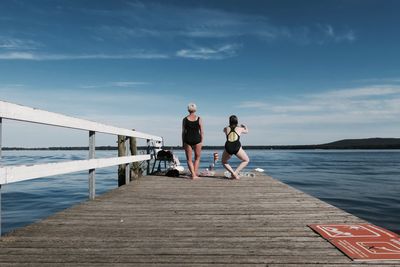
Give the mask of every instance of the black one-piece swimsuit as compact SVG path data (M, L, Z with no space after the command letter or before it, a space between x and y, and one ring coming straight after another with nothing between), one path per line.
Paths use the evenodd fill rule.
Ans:
M236 127L230 127L230 131L226 136L227 140L225 144L225 149L229 155L236 155L239 151L241 147L240 138L240 137L235 130ZM229 137L233 135L236 135L237 137L238 138L232 141L228 140L230 139Z
M184 122L184 142L189 145L191 146L201 143L200 126L199 121L200 117L198 117L196 121L191 121L186 118L188 117L185 117Z

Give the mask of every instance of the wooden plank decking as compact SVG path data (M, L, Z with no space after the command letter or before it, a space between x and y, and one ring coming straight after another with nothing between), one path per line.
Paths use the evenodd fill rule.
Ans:
M104 195L56 214L44 220L4 236L0 242L0 266L183 266L236 265L269 266L359 266L367 263L354 263L326 241L321 238L305 225L312 223L340 223L363 222L358 218L264 175L259 175L254 178L244 178L238 181L213 178L203 178L197 181L179 178L148 176ZM368 263L369 266L400 266L395 263Z

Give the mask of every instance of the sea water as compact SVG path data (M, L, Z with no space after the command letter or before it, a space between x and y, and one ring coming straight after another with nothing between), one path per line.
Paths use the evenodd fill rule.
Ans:
M263 168L267 174L289 185L375 224L400 233L400 150L272 150L247 150L251 161L247 169ZM88 171L37 179L2 186L2 232L7 232L44 218L54 213L86 200L88 196ZM33 164L86 159L89 151L3 151L2 165L9 165ZM117 187L117 166L96 170L96 194L100 195ZM202 154L201 168L205 169L211 164L214 152L218 152L220 156L222 151L204 150ZM96 157L117 157L117 151L96 151ZM178 156L182 164L186 165L184 151L178 150L173 152ZM238 160L234 158L231 165L238 165ZM217 163L216 168L222 170L222 166Z

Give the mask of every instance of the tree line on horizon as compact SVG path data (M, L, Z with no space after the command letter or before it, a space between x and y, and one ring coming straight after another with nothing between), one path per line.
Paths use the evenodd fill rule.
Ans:
M263 149L267 150L280 149L294 149L292 150L301 149L400 149L400 138L367 138L365 139L346 139L324 144L306 145L254 145L242 146L246 149ZM5 147L1 150L88 150L88 146L78 146L74 147L68 146L63 147L41 147L35 148L13 147ZM95 150L118 150L118 146L97 146ZM205 145L202 149L209 150L219 150L225 148L222 146L213 146ZM178 150L183 148L180 146L166 146L163 148L172 150L176 149ZM138 150L146 150L148 146L138 146Z

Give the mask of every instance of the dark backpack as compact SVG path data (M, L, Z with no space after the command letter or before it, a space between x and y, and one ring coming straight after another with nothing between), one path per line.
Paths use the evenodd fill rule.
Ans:
M160 150L157 154L157 160L162 160L173 161L173 153L171 151L167 150Z

